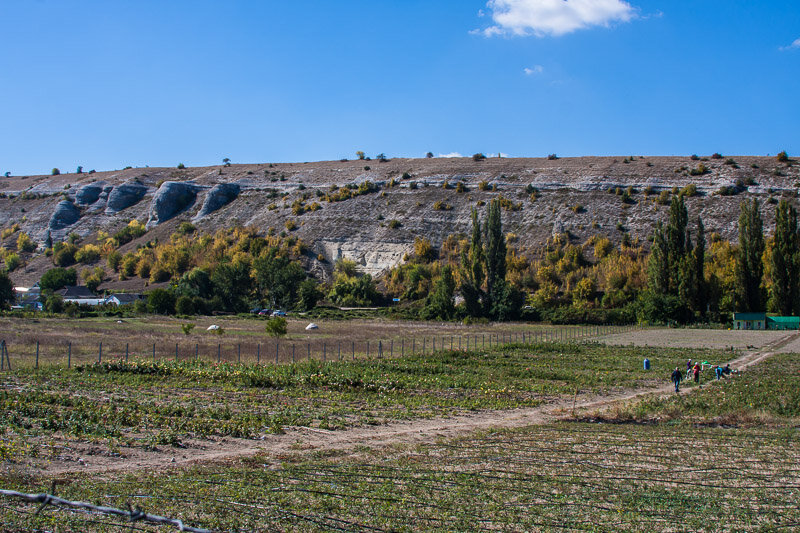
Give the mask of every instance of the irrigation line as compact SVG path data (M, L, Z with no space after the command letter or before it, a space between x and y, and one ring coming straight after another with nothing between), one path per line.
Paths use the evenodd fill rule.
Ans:
M66 508L83 509L107 515L119 516L131 522L141 521L156 524L175 526L180 531L185 531L195 533L212 533L209 529L196 528L184 525L180 519L174 519L146 513L138 508L126 510L104 506L98 506L85 502L67 500L46 493L34 494L28 494L15 491L0 489L0 495L20 499L28 502L41 504L37 513L49 505Z

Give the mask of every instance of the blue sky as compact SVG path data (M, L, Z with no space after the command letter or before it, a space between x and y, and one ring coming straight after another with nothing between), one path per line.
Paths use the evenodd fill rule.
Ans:
M235 163L354 158L355 151L421 158L428 151L438 154L504 153L513 156L648 155L729 154L733 155L800 154L800 3L795 0L746 1L562 0L384 0L298 1L2 0L0 4L0 173L25 174L74 171L77 166L106 170L132 166L210 165L228 156Z

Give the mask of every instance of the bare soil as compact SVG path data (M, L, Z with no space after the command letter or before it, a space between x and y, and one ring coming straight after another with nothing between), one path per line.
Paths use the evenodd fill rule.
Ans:
M117 456L101 451L99 446L79 441L60 441L50 448L47 458L28 468L29 473L52 476L80 473L102 474L126 470L155 470L231 460L258 455L263 458L265 465L277 464L286 456L300 452L331 452L354 455L382 447L404 447L458 437L472 432L497 428L514 428L547 423L592 413L598 414L645 396L674 394L666 376L662 387L623 391L615 394L583 396L555 399L539 407L506 411L483 411L461 416L393 423L380 426L359 427L342 431L331 431L309 428L288 428L282 435L263 435L257 440L226 438L186 441L183 448L161 446L149 451L140 448L122 449ZM768 332L764 335L749 335L763 332L735 332L708 330L674 330L689 336L704 346L723 347L744 342L759 342L758 348L747 351L730 362L735 369L743 370L776 353L800 350L800 332ZM614 336L607 341L613 344L629 344L635 340L653 346L657 338L663 338L661 346L673 346L676 341L670 334L673 330L652 330L644 337L640 332Z

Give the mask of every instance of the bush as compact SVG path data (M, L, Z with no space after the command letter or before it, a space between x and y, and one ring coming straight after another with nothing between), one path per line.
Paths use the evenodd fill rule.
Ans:
M197 310L196 304L195 300L191 297L187 295L182 295L176 299L175 307L176 313L180 315L192 315L196 314Z
M12 252L5 255L5 263L7 271L11 272L15 270L20 266L22 262L18 254Z
M174 314L176 301L173 293L167 290L158 288L153 290L148 294L147 303L147 309L151 312L165 315Z
M427 152L426 157L427 158L433 158L434 156L435 155L431 152Z
M695 184L689 184L682 189L681 190L679 194L680 196L689 197L693 197L697 196L697 188Z
M56 175L60 175L60 170L57 168L53 168L51 171L51 175L56 176Z
M402 223L398 220L397 219L393 219L388 222L388 227L392 229L396 229L401 227Z
M54 251L53 258L54 265L61 267L66 267L75 263L75 254L77 251L77 247L72 244L62 244L61 247Z
M74 286L77 282L77 271L73 268L68 269L62 268L54 268L47 271L40 279L40 287L43 292L52 292L68 286Z
M193 233L196 231L196 227L190 222L186 221L181 223L178 227L176 233L180 235L188 235Z
M723 159L723 156L719 153L714 153L713 155L712 153L711 159Z
M433 205L433 209L439 211L449 211L453 209L452 205L448 204L445 203L439 200L437 200Z
M184 169L186 168L184 164L182 162L177 165L177 169Z
M555 160L559 159L557 155L554 152L553 154L549 154L547 157L548 160Z
M273 317L268 320L265 326L265 330L268 335L274 338L278 338L283 337L287 334L287 320L283 317Z
M186 324L181 324L181 328L184 334L188 336L196 326L194 323L184 323ZM179 311L177 312L180 314L184 314ZM188 314L190 313L185 313Z
M700 163L697 168L691 169L689 173L693 176L701 176L707 174L711 172L703 163Z
M478 187L480 191L485 191L489 190L489 185L488 181L484 180L480 182L479 183Z
M486 156L482 153L475 153L474 155L473 153L472 159L475 161L482 161L486 159Z
M789 161L789 159L788 155L786 151L781 151L776 157L778 162L784 162L784 163Z
M92 263L96 261L100 258L100 247L96 245L88 244L75 251L75 260L80 263L85 264Z

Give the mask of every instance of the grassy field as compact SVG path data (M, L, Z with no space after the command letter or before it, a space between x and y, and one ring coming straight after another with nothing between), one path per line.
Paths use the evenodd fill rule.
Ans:
M568 529L594 531L761 531L797 528L800 518L795 496L800 488L798 419L800 364L795 355L778 355L724 382L707 381L679 397L649 399L601 416L517 429L486 431L426 444L309 452L300 444L292 451L151 472L146 469L95 474L57 474L59 497L122 507L137 505L152 513L181 518L188 524L222 530L364 531L473 530L544 531ZM602 394L666 384L670 369L689 358L721 362L732 356L730 351L548 343L463 352L442 352L375 361L311 362L272 366L140 361L87 364L72 368L21 369L2 375L0 422L1 487L28 492L50 491L46 462L58 460L53 450L74 441L90 442L104 453L125 453L126 449L180 448L184 440L225 436L254 438L292 426L344 429L361 425L493 409L530 407L580 394ZM35 515L36 506L0 499L0 529L77 531L122 529L109 517L46 509ZM655 370L646 373L640 361L647 355Z
M196 317L184 319L154 316L138 318L38 318L29 320L0 316L0 340L7 340L12 362L15 366L34 366L38 342L40 365L59 364L66 366L69 356L71 364L86 363L97 360L102 348L102 358L118 358L128 354L152 359L154 350L157 359L176 359L176 346L178 359L238 362L275 361L277 351L278 361L284 363L311 358L319 359L376 358L379 354L393 356L447 349L471 349L488 347L509 342L552 341L593 338L601 334L623 331L630 328L531 325L527 324L481 324L466 326L456 323L415 322L388 320L314 320L320 329L308 331L304 329L311 320L296 317L288 319L288 336L277 341L265 334L266 319L254 317ZM188 335L183 333L182 326L188 324L196 325ZM212 325L220 325L222 334L206 329Z

